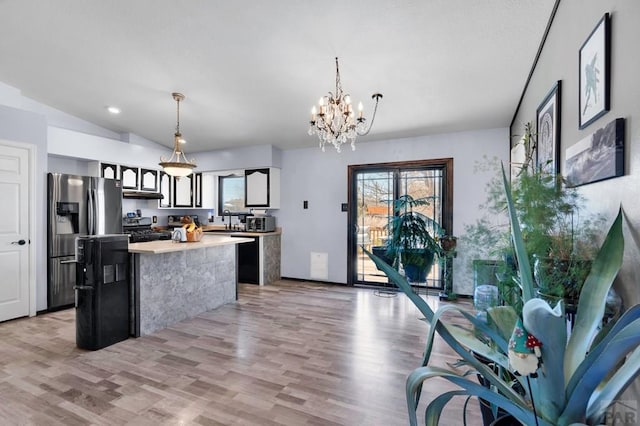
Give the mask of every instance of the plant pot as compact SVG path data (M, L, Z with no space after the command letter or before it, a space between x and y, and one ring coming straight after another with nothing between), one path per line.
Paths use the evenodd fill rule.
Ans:
M405 274L405 275L410 282L426 282L426 278L433 265L435 256L435 252L430 250L421 248L422 249L410 249L404 250L401 254L401 258Z
M388 246L384 245L382 246L372 246L371 250L374 255L378 257L382 260L389 265L393 265L393 259L392 257L388 255L387 250L388 252ZM380 270L379 268L376 269Z
M440 245L443 250L447 253L454 252L457 246L457 237L453 236L443 236L440 240Z
M567 300L578 300L582 286L588 275L591 269L592 262L590 260L574 259L539 258L535 257L533 268L534 276L537 285L543 294L561 299L564 297Z

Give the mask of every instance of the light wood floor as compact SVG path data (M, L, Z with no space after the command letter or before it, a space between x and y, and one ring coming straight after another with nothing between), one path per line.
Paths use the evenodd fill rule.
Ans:
M271 286L240 285L239 301L225 306L146 337L131 339L98 351L83 351L75 347L74 309L0 323L0 424L77 425L99 424L174 425L407 425L404 387L406 375L420 363L427 328L419 313L405 296L377 297L373 290L307 283L283 281ZM442 425L462 425L461 409L463 401L455 401L441 421ZM423 402L450 386L444 381L434 381L423 391ZM442 365L455 359L442 343L437 349ZM480 424L476 401L469 404L470 424Z

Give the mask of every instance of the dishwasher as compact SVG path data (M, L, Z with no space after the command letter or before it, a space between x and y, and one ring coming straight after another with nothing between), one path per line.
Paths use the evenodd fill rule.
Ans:
M259 237L250 237L242 236L242 238L251 238L253 241L244 243L238 244L238 257L237 261L238 265L238 281L244 283L259 284L259 272L260 268L259 261Z

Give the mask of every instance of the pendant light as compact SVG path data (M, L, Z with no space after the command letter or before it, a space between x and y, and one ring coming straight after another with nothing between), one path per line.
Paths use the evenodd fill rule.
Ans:
M179 121L180 115L180 102L184 100L185 96L180 93L172 93L172 97L177 103L177 119L176 130L174 136L174 148L171 156L168 160L161 156L161 161L159 164L168 175L173 176L177 178L190 175L196 166L195 161L187 159L181 147L185 142L180 132L180 125Z

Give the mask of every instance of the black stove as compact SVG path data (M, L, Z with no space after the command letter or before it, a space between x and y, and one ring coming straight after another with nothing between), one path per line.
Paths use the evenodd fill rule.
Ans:
M130 235L129 241L132 243L145 242L160 240L171 240L171 231L158 231L151 229L152 222L150 217L123 217L123 233Z

